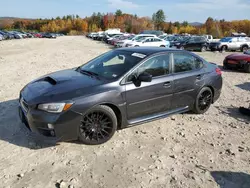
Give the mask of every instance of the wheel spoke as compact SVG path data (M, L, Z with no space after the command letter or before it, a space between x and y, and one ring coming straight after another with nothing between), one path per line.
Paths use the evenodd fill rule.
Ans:
M113 124L111 119L108 115L101 111L96 111L98 112L92 112L90 113L85 115L80 123L81 123L80 128L80 133L83 138L84 139L89 140L92 142L99 142L103 140L105 140L110 137L111 132L112 134Z

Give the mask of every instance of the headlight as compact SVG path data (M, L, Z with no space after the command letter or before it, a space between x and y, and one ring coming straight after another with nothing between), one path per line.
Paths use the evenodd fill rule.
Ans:
M42 104L38 105L38 109L41 110L53 113L60 113L60 112L68 110L72 105L74 103L48 103L46 104Z

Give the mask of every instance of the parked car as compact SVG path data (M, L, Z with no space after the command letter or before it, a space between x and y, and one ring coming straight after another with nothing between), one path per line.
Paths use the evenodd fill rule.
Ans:
M103 37L103 41L107 43L109 43L110 39L111 41L116 35L116 37L121 36L124 34L122 33L117 33L115 34L107 34Z
M0 41L4 40L4 37L1 33L0 36Z
M55 40L56 36L56 35L52 33L43 33L42 36L42 38L54 38Z
M22 39L23 37L23 35L15 31L9 31L8 33L12 34L13 36L14 34L14 38L17 39Z
M209 45L209 44L205 38L204 37L196 36L195 37L191 37L186 40L184 40L174 44L175 47L179 49L192 50L198 50L202 52L206 51L208 49Z
M248 50L250 47L250 38L246 37L224 37L226 38L222 38L219 42L214 42L210 43L209 48L213 51L225 51L227 50L232 51L241 50L242 52Z
M156 35L150 34L141 34L137 35L133 37L129 37L128 39L121 41L117 43L117 47L128 47L128 43L138 40L142 38L151 37L156 37Z
M0 30L0 34L2 35L4 39L13 39L14 37L15 36L5 31Z
M85 144L101 144L109 140L114 134L116 130L157 119L169 116L173 114L193 111L198 114L203 114L209 109L210 105L216 101L220 96L222 85L221 71L216 64L209 63L202 58L190 52L163 48L151 48L127 48L112 50L98 57L79 67L52 73L41 77L27 84L20 92L19 103L20 101L19 114L21 119L30 130L60 141L79 140Z
M226 69L243 69L245 72L250 73L250 51L246 51L245 53L241 54L233 54L226 56L223 62L223 68Z
M169 49L169 42L161 39L157 37L145 37L147 38L142 38L138 40L134 41L130 43L128 43L127 47L168 47Z

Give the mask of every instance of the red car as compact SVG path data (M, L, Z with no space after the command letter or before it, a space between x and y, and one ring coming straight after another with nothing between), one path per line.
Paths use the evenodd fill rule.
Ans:
M239 69L243 69L245 72L250 73L250 51L247 51L242 54L232 54L226 57L223 63L223 68L226 69L234 69L232 68Z

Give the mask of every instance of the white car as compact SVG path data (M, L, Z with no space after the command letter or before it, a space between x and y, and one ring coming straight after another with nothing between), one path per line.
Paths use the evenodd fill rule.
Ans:
M1 42L4 38L3 35L0 34L0 40Z
M142 38L151 37L156 37L156 35L150 34L140 34L138 35L129 37L128 39L117 42L116 47L129 47L127 46L128 44L128 43L138 40Z
M127 46L130 47L165 47L169 48L170 44L169 41L166 41L161 39L157 37L152 37L148 38L143 38L136 41L134 41L128 44Z

